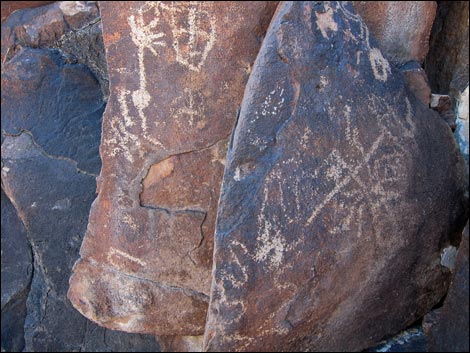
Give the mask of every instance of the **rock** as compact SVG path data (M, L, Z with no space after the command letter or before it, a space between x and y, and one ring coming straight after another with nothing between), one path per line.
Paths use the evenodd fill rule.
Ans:
M431 108L439 113L440 115L454 132L456 128L456 123L454 115L454 110L452 102L452 98L448 95L444 95L432 94L431 98L430 107Z
M431 30L436 14L436 10L437 6L435 1L353 1L353 5L358 14L363 18L371 33L377 40L379 48L387 59L396 65L401 65L409 61L415 60L422 64L429 50L429 39Z
M100 83L105 101L109 94L106 63L98 8L95 2L87 2L81 1L69 2L65 1L34 9L21 10L12 15L2 26L2 62L9 60L23 47L41 48L48 47L58 48L68 63L78 63L87 66L93 73Z
M49 5L30 9L20 10L11 15L2 25L2 40L1 51L2 63L12 58L17 51L23 47L41 48L46 47L51 47L65 34L70 31L78 30L99 18L99 12L96 2L74 1L76 2L65 1L61 2L55 2Z
M441 94L448 94L457 98L465 89L468 85L469 79L469 1L438 1L438 11L435 22L432 29L430 43L430 49L425 61L425 70L428 75L431 87L434 92Z
M109 330L99 326L87 320L87 328L86 333L82 347L82 352L158 352L163 351L159 342L154 336L150 335L133 334L117 331Z
M91 347L103 347L106 351L129 349L130 343L142 350L155 350L159 347L154 337L132 336L117 333L107 334L123 344L118 348L113 344L102 343L107 331L100 329L101 335L94 335L97 326L89 322L74 309L66 297L72 267L77 258L87 223L90 205L95 197L96 182L95 177L100 168L98 149L101 132L101 121L104 105L99 84L87 68L81 65L68 65L56 50L24 48L2 67L2 186L14 204L26 228L34 260L34 273L30 287L23 296L27 296L25 317L18 323L17 333L23 335L19 328L24 326L25 351L76 351ZM16 263L21 264L23 260L18 255ZM4 336L4 323L2 319L2 341ZM2 284L2 301L5 290Z
M1 194L1 289L1 351L22 351L24 347L24 337L23 326L26 313L26 302L27 296L31 282L33 265L32 262L31 249L27 237L25 228L14 207L2 189ZM3 173L7 173L9 168L5 166L1 169Z
M400 68L400 71L404 74L405 81L408 87L423 104L427 107L429 107L431 103L431 91L425 71L421 67L419 63L415 61L409 62Z
M451 133L437 113L424 106L412 95L408 96L401 74L384 58L362 20L347 2L286 2L278 8L259 53L246 88L239 117L227 155L216 226L213 279L203 348L209 351L356 351L375 345L384 337L404 329L428 312L446 294L450 271L440 265L440 251L450 244L455 245L468 213L468 179L465 172L465 164Z
M55 2L53 1L2 1L1 4L1 22L3 23L6 18L14 11L26 8L32 8L40 6L43 6Z
M203 336L159 336L158 340L162 349L162 352L202 352Z
M59 156L71 160L76 164L77 168L85 173L98 174L101 164L98 151L100 141L99 137L102 115L106 105L101 98L100 88L96 80L85 67L78 65L67 65L58 52L46 49L32 49L26 48L6 64L5 69L2 73L2 128L7 134L16 135L24 131L30 132L34 137L34 141L43 148L45 153L52 156ZM47 101L42 92L48 92Z
M277 2L202 2L180 3L124 2L101 2L100 7L112 90L104 119L101 151L103 165L98 184L98 196L91 209L88 230L81 249L81 260L76 264L68 295L74 306L85 316L105 327L127 331L163 335L202 335L205 323L211 278L214 227L220 184L222 179L228 139L251 67Z
M424 325L426 334L429 340L429 352L469 352L469 229L468 222L458 251L455 271L450 288L442 308L436 310L426 316Z

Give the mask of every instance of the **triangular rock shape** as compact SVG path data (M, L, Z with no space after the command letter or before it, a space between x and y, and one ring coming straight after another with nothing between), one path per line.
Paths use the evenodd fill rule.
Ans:
M450 272L440 262L440 251L455 239L468 215L468 186L464 162L449 129L436 112L431 111L406 90L402 75L383 56L362 20L348 2L284 2L277 10L257 58L246 89L237 125L229 147L217 218L212 289L204 342L207 351L357 351L372 345L386 335L396 333L429 311L445 295Z

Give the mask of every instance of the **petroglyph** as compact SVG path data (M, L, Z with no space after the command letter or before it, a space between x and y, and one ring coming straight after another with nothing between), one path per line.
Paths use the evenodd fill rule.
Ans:
M127 224L132 230L136 231L138 227L134 220L132 216L127 214L123 216L123 222Z
M377 80L383 81L387 81L388 75L391 71L390 66L387 60L383 56L380 50L376 48L371 48L369 54L369 58L374 75Z
M284 250L286 245L285 240L281 234L281 230L275 228L274 224L279 224L279 220L276 215L272 215L272 221L266 217L265 211L266 203L268 203L268 187L266 184L263 191L264 197L258 217L258 228L257 247L255 251L254 260L258 262L269 260L271 270L276 270L282 262Z
M339 9L343 12L346 19L357 23L360 27L360 39L363 40L365 45L369 51L368 56L370 63L374 76L377 80L385 82L388 78L388 75L391 74L391 70L389 62L383 56L380 50L376 48L371 47L369 37L369 30L359 15L351 13L341 2L338 2ZM360 56L363 52L357 52L357 63L359 64L360 60Z
M172 106L179 107L174 111L173 115L178 122L180 126L188 125L192 128L196 127L198 129L204 128L206 124L203 120L205 114L203 102L204 98L201 93L195 92L189 88L185 88L182 95L173 100Z
M131 31L131 39L137 47L139 82L139 88L134 91L121 90L118 98L124 120L124 126L115 121L114 123L117 135L121 137L115 144L112 153L125 152L123 147L119 147L119 143L126 144L134 139L129 130L135 123L136 119L130 115L128 95L132 98L132 103L137 112L143 137L149 142L163 149L163 145L151 132L145 109L149 107L152 98L147 90L147 75L145 65L145 54L147 50L154 56L159 57L158 47L167 47L169 40L164 32L158 32L159 27L165 24L164 19L168 17L172 35L171 43L176 55L175 60L192 71L200 71L210 51L213 47L216 39L215 21L209 13L201 8L201 4L190 5L177 3L168 4L161 2L147 2L137 10L135 15L131 15L128 20ZM187 123L192 128L195 124L196 119L204 116L204 112L197 109L196 105L203 99L189 89L185 89L182 96L177 98L172 102L172 106L179 106L182 99L185 104L174 113L175 117L182 118L187 118ZM187 12L186 22L181 24L180 17L183 12ZM196 127L201 130L206 125L204 121L198 121ZM146 22L149 12L151 20ZM127 159L132 163L132 156ZM186 125L186 123L180 123L180 126ZM153 123L158 127L158 122Z
M203 10L200 2L193 2L196 4L188 7L180 3L175 3L170 6L165 5L161 2L161 7L169 11L170 15L170 21L173 38L173 45L176 55L176 61L193 71L199 72L204 64L210 51L213 48L216 38L215 20L207 11ZM177 19L181 13L187 11L187 26L178 26Z
M362 162L357 166L350 168L351 172L339 181L331 191L327 195L323 200L314 210L309 218L307 219L306 226L310 225L326 205L339 193L343 190L345 186L349 184L353 178L358 175L361 169L369 162L371 158L377 150L383 140L385 136L385 132L382 132L374 142L370 149L364 157Z
M328 31L332 31L335 32L338 30L338 25L333 18L334 12L334 11L329 5L325 4L325 7L326 11L322 13L320 12L315 12L317 19L316 23L322 34L324 38L329 39L328 35Z
M416 127L412 115L411 104L408 98L404 96L403 100L406 107L405 119L396 115L396 113L389 114L378 120L379 136L368 150L360 141L358 127L352 127L351 118L351 107L347 104L343 109L342 114L345 120L345 133L346 141L352 149L356 149L360 155L364 156L359 166L353 161L349 161L337 151L333 150L319 169L319 171L324 170L326 178L335 184L334 188L326 195L307 220L306 225L310 225L326 205L334 199L339 194L349 197L353 197L359 200L363 200L366 188L358 174L365 168L370 178L377 181L376 185L370 190L381 203L387 208L386 202L399 197L399 193L391 186L404 174L404 166L399 161L406 160L406 152L389 129L385 128L385 124L394 121L402 128L401 133L408 143L412 143L416 132ZM392 141L397 141L394 151L384 155L374 161L373 156L382 142L386 138ZM378 97L371 95L368 99L372 111L378 111L381 101ZM353 180L362 191L350 191L351 195L344 194L343 189L352 182ZM328 110L330 118L335 119L338 115L332 106ZM394 111L389 107L388 112ZM374 163L368 165L372 159ZM359 216L362 216L362 209ZM356 212L351 208L351 212ZM390 121L383 120L387 118Z
M120 268L124 265L119 262L123 260L121 259L123 258L135 264L137 264L143 267L146 266L146 262L127 253L118 249L111 247L108 252L107 257L108 261L113 265L118 268ZM117 260L119 261L114 261L115 256Z

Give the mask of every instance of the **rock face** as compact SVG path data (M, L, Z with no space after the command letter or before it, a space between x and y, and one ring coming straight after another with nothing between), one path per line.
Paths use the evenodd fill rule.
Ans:
M14 11L26 8L32 8L49 4L55 2L53 1L2 1L1 4L1 22L3 23L4 20Z
M1 189L1 250L2 248L1 264L1 351L22 351L24 347L24 330L23 326L26 313L26 301L31 282L33 268L31 250L27 238L26 231L22 222L17 215L13 205Z
M1 120L2 136L2 351L145 351L159 351L160 347L154 337L110 331L88 321L75 310L66 297L71 269L76 259L87 224L90 205L95 196L96 184L95 178L101 166L98 150L101 133L101 120L105 105L102 95L102 88L88 68L72 62L71 57L65 50L28 48L36 44L11 35L29 27L28 36L45 38L38 47L56 46L56 36L46 37L54 24L66 31L60 33L81 36L82 54L91 63L100 47L94 45L96 37L90 32L72 28L56 22L64 20L63 8L68 8L67 16L69 24L76 20L88 28L95 26L95 17L86 15L88 9L91 14L99 15L95 4L75 2L66 4L59 3L42 8L17 11L2 25L2 53L10 51L3 59L2 72ZM34 19L36 25L28 27L21 19ZM93 22L87 24L78 20L84 16ZM53 15L59 9L62 17ZM62 36L63 44L69 40ZM70 42L70 48L78 48Z
M411 61L400 67L400 71L403 73L405 81L408 87L423 104L428 107L431 105L431 99L432 95L428 80L425 71L421 67L419 63L415 61Z
M458 252L455 267L455 271L450 288L444 303L443 307L430 314L425 321L429 321L426 329L426 333L429 339L429 352L468 352L469 350L469 227L467 223Z
M75 266L68 295L74 306L87 317L105 327L132 332L143 332L161 335L199 335L203 333L208 303L211 278L214 224L227 144L250 70L277 2L181 2L177 3L155 2L101 2L100 6L112 93L104 118L101 151L103 165L98 184L98 197L92 207L88 230L81 249L81 259Z
M438 12L432 31L430 45L430 49L425 64L425 69L428 75L433 92L441 94L450 94L457 98L465 89L468 85L469 79L469 1L439 1Z
M284 2L277 11L259 53L246 89L238 121L229 148L219 204L215 240L213 279L204 346L208 351L353 351L372 346L385 336L396 333L429 311L447 291L449 270L440 265L440 250L456 240L468 213L468 181L465 176L465 163L449 129L436 112L429 109L406 90L402 76L383 56L360 16L356 15L351 5L340 2Z
M102 345L103 335L94 336L95 324L89 323L75 310L67 299L68 280L86 229L89 209L95 195L95 174L100 168L98 145L100 138L100 124L104 105L99 84L87 69L80 65L67 65L55 50L43 49L25 49L4 66L2 73L2 183L8 196L14 203L28 232L34 259L34 273L26 304L27 315L24 321L25 349L29 351L73 351ZM158 345L151 336L133 339L144 349L158 349ZM121 342L126 342L128 338L121 338Z
M11 15L2 25L2 45L1 50L2 62L9 60L23 47L38 48L52 47L58 49L65 58L67 63L79 63L88 67L100 82L105 100L109 94L104 49L100 24L99 10L95 1L64 1L34 9L20 10Z
M54 156L60 156L74 161L78 169L88 173L95 174L99 173L101 161L98 154L101 119L105 107L100 91L96 91L99 86L96 80L85 67L78 65L67 65L58 52L46 49L31 49L27 48L7 63L2 76L2 128L7 134L16 135L24 131L30 132L37 144L43 148L45 153ZM47 92L50 97L47 102L41 92Z
M436 1L353 1L354 8L363 19L367 25L372 35L376 38L379 48L387 59L397 66L413 60L423 63L429 49L429 38L431 30L436 13Z
M452 103L452 99L449 95L445 95L431 94L431 100L429 106L434 110L438 112L441 117L448 124L452 131L455 131L456 127L456 123L454 113L454 108Z

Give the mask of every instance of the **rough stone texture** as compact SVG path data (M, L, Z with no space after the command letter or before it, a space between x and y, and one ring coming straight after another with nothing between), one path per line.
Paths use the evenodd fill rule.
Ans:
M32 8L40 6L43 6L55 2L53 1L1 1L1 22L3 23L4 20L14 11L26 8Z
M21 10L14 13L2 25L2 63L12 58L21 48L28 47L34 48L53 47L59 49L65 57L67 63L79 63L88 67L100 82L105 100L109 94L103 41L101 33L101 26L98 8L96 2L73 1L75 2L64 1L34 9Z
M425 64L425 70L428 75L431 87L434 93L447 94L457 97L461 94L468 85L469 79L469 1L438 1L438 11L435 22L433 26L430 42L430 49Z
M100 86L89 70L82 65L68 64L57 50L23 48L2 67L1 125L2 129L2 187L15 206L28 234L34 260L34 273L26 301L26 317L21 318L23 308L17 309L18 319L13 317L6 323L3 319L3 298L6 287L2 286L2 348L5 328L16 324L17 333L22 335L20 327L24 327L25 351L86 351L90 350L121 351L157 351L160 347L153 336L132 335L105 330L90 322L74 309L67 299L68 280L86 229L89 208L96 195L96 174L101 169L98 148L101 132L101 122L104 106ZM21 256L17 257L18 264L22 263ZM2 253L2 275L4 257ZM3 252L3 231L2 227L2 248Z
M353 351L370 347L384 337L405 328L429 311L446 293L450 271L440 265L440 250L451 244L456 245L468 213L468 180L463 159L450 131L437 113L429 109L406 90L402 76L382 55L360 16L355 15L351 4L339 2L285 2L277 11L253 67L228 153L217 218L211 298L203 346L210 351Z
M454 113L454 109L452 99L449 95L445 95L431 94L431 100L429 105L433 110L437 111L447 124L448 124L452 131L455 131L456 127L456 123Z
M431 102L431 91L425 71L421 67L419 63L415 61L413 61L406 64L399 69L403 74L407 85L409 90L413 92L418 99L426 106L430 106Z
M162 352L202 352L203 336L159 336L158 339Z
M105 327L133 332L153 333L159 335L199 335L203 333L208 303L211 278L214 226L219 190L223 172L226 147L251 67L277 2L111 2L100 3L111 88L111 93L103 124L103 135L100 153L103 158L103 165L98 184L98 197L92 207L87 233L81 249L81 260L76 264L68 295L75 307L87 317Z
M31 282L33 266L32 262L31 249L27 238L26 231L22 222L16 213L14 207L2 189L1 193L1 299L1 351L22 351L24 347L24 334L23 325L26 314L26 300Z
M458 252L456 263L454 276L451 285L443 306L426 316L424 327L429 340L429 352L469 352L469 227L467 223Z
M368 27L371 33L376 39L379 47L386 58L396 65L400 65L413 60L423 63L429 49L429 38L431 30L436 13L437 6L435 1L353 1L354 7L364 20Z
M76 30L99 18L99 11L96 2L90 2L78 1L76 2L64 1L32 9L27 9L18 11L11 15L2 25L2 62L11 58L22 47L30 47L35 48L50 47L66 33L71 30Z
M100 160L98 150L100 141L99 136L102 115L105 107L96 79L92 76L86 68L80 65L67 65L58 52L47 49L32 49L26 48L7 63L2 73L2 130L9 134L18 134L22 131L28 131L33 135L35 140L44 150L47 154L72 160L78 169L86 173L98 174L100 170Z

